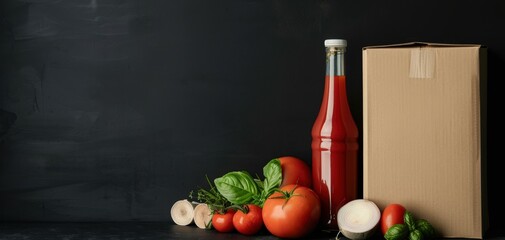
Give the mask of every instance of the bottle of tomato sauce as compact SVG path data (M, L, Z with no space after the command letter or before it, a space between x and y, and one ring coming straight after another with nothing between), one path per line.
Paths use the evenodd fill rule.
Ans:
M321 228L333 231L338 231L337 215L338 211L345 203L357 198L357 170L358 130L349 108L346 91L345 60L345 53L347 45L347 41L343 39L328 39L324 42L326 50L326 75L322 103L311 132L312 138L311 148L312 152L313 190L319 195L321 202Z

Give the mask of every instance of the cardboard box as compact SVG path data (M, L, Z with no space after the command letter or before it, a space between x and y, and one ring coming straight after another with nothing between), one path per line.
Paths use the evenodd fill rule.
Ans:
M487 48L481 45L424 43L415 42L402 44L382 46L363 47L363 134L364 198L374 201L382 210L390 203L400 203L418 219L423 218L429 221L444 237L473 238L482 239L488 227L486 191L486 98L486 68Z

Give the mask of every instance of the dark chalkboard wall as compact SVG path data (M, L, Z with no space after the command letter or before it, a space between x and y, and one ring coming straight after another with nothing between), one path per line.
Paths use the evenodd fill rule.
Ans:
M499 72L505 64L505 39L498 36L505 21L505 4L501 1L334 1L262 1L240 0L219 1L109 0L3 0L0 4L0 134L0 221L171 221L169 211L173 202L188 196L190 190L206 185L205 175L214 178L233 170L244 170L260 174L264 164L272 158L284 155L295 155L310 163L310 130L320 104L324 81L324 38L344 38L348 40L347 69L350 107L358 125L362 126L362 77L361 50L364 46L415 41L483 44L489 48L489 82L491 95L493 82L502 80ZM489 158L490 216L496 225L504 211L496 197L499 193L498 159Z

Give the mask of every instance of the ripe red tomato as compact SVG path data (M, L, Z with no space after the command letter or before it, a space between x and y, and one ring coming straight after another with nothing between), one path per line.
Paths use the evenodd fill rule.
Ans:
M278 192L273 193L264 203L262 212L264 225L270 233L280 238L298 238L306 236L315 229L319 221L321 211L320 200L317 194L311 189L307 187L294 184L290 184L282 187L281 189L282 193Z
M385 207L381 215L381 224L380 222L382 234L385 235L388 229L392 226L396 224L403 224L404 222L404 215L406 210L404 206L400 204L396 203L391 203Z
M260 231L263 227L262 212L262 208L253 204L249 204L245 206L246 213L241 210L239 210L234 214L233 219L233 225L237 231L245 235L253 235Z
M297 184L301 186L305 186L311 188L312 186L312 174L311 169L308 164L299 158L291 156L284 156L279 158L282 170L282 178L281 187L286 185L293 184Z
M236 211L232 209L228 209L225 213L221 213L217 212L214 213L212 219L212 225L217 231L222 232L230 232L236 229L234 228L233 223L233 217Z

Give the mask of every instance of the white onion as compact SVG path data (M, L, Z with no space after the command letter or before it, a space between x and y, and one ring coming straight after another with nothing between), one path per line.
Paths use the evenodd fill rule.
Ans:
M356 199L347 203L339 209L337 216L337 220L340 232L346 237L350 239L365 239L369 238L374 234L380 220L381 213L377 205L373 202L369 200L363 199Z
M194 218L194 204L185 199L181 199L183 200L179 200L174 203L171 209L171 216L174 222L178 225L184 225L182 226L188 225L192 223Z
M194 208L194 220L193 220L196 226L202 229L206 229L212 219L212 214L210 209L207 204L203 203L198 203Z

